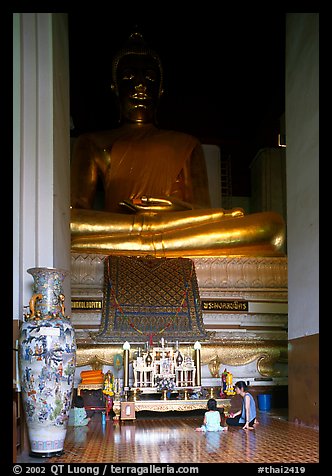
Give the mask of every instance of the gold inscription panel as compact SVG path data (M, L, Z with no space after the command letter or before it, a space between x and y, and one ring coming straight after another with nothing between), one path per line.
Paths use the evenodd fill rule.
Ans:
M71 302L71 306L72 312L80 312L85 311L89 312L97 310L102 310L102 300L100 299L72 299Z
M240 300L202 300L202 311L220 312L224 311L225 312L233 311L234 312L248 312L248 301Z

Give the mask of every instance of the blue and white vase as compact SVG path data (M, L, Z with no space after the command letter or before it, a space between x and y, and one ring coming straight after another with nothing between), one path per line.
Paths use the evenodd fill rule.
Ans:
M76 361L76 345L75 332L69 317L65 315L63 287L63 281L68 272L55 268L38 267L26 270L34 279L32 296L29 303L30 311L26 316L20 330L19 345L20 379L24 408L30 443L30 456L45 457L60 456L63 452L69 414L72 399Z

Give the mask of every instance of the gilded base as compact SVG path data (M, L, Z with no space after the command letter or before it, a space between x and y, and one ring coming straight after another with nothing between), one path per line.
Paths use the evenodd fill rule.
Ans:
M155 400L135 401L135 412L144 411L155 411L159 412L176 411L191 411L201 409L206 411L207 405L207 400L168 400L161 399L163 400ZM218 409L223 408L226 413L229 410L231 405L231 399L216 399ZM121 402L119 401L113 403L113 410L115 414L113 420L120 420Z

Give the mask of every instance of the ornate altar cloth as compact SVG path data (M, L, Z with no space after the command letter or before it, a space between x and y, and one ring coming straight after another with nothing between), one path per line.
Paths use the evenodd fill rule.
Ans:
M162 336L167 339L188 342L208 339L208 334L204 327L199 293L194 262L188 258L164 258L125 256L110 256L105 257L104 266L104 284L102 317L99 331L91 336L96 342L121 342L125 340L143 342L157 340Z

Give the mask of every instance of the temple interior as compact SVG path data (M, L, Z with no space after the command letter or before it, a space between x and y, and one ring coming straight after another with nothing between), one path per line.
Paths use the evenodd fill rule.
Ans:
M9 452L13 463L207 463L319 463L318 178L318 13L279 13L273 32L279 36L279 79L268 68L264 82L271 82L270 99L260 98L251 119L258 127L250 126L250 108L235 133L236 114L220 119L211 104L211 117L199 128L196 118L207 113L209 96L203 100L194 88L180 101L183 78L179 81L178 92L160 107L159 125L197 136L202 145L212 210L241 208L248 217L272 212L283 218L286 231L285 240L277 253L264 246L224 253L202 250L191 252L176 251L162 257L148 253L71 248L70 162L78 135L115 125L118 115L94 109L92 96L82 101L86 86L106 52L101 50L86 64L87 76L79 83L88 37L79 41L78 15L62 13L15 13L14 18L14 122L13 159L14 163L13 344L13 442ZM20 336L24 316L40 321L43 312L31 308L32 281L26 270L33 267L58 268L68 272L63 284L63 299L57 308L58 315L68 316L75 333L75 369L60 376L73 388L71 399L81 396L90 421L86 426L68 426L63 451L42 458L32 452L29 434L34 394L43 391L41 378L36 391L30 391L35 383L28 378L32 358L27 349L29 343ZM230 426L226 432L194 432L202 424L208 400L215 398L223 426L232 413L242 408L235 382L245 382L256 403L258 423L253 432ZM175 88L176 59L167 74L174 39L159 45L166 58L165 71L167 89ZM245 72L251 77L265 75L262 59ZM206 52L206 63L217 58L224 45L215 45L213 51ZM221 117L232 109L232 100L228 96L224 111L219 110ZM172 125L171 111L178 101L179 113ZM20 358L26 363L24 379L19 372ZM184 112L197 93L197 105ZM110 35L112 40L121 33L121 25ZM158 39L158 34L151 25L146 31ZM98 91L102 104L111 98ZM264 113L264 102L271 100L271 109ZM182 61L187 43L178 52ZM110 47L109 55L122 43ZM28 397L22 396L29 382ZM167 249L166 233L162 245ZM68 333L64 339L68 347Z

